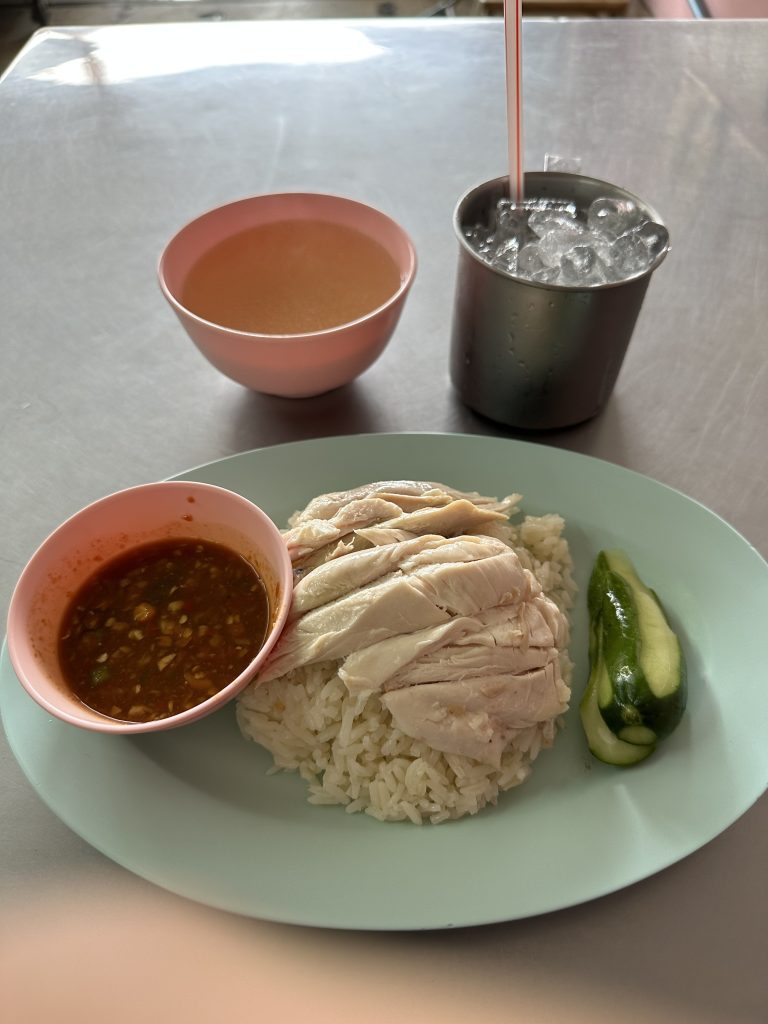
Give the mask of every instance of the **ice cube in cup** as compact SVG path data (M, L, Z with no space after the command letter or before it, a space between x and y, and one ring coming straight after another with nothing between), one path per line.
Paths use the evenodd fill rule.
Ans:
M575 235L582 234L585 229L576 221L576 211L564 210L542 210L538 209L530 212L528 219L528 225L534 234L541 238L551 231L557 230Z
M646 246L650 260L651 261L655 260L667 247L669 243L669 233L665 227L650 221L645 221L633 230Z
M599 197L592 202L587 212L587 225L594 232L616 238L638 225L643 219L643 215L632 200L619 199L610 197Z
M588 244L579 244L572 247L561 259L559 280L561 284L577 286L603 284L608 280L605 267L593 246Z

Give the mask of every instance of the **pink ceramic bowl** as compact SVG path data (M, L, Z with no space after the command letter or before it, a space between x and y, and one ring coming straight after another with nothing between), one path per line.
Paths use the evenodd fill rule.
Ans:
M187 482L160 482L134 487L108 496L86 507L62 524L39 547L23 571L12 596L8 619L8 646L11 662L24 688L47 711L66 722L95 731L118 733L137 733L159 731L190 723L221 707L239 693L253 677L272 649L286 620L292 595L292 571L290 559L279 529L260 508L236 493L211 485ZM87 707L65 686L57 654L61 620L74 594L83 582L107 560L133 547L167 538L199 539L230 547L249 561L258 570L269 594L270 624L265 643L245 670L214 696L191 709L165 719L148 722L129 722L108 718Z
M315 193L285 193L256 196L219 207L190 222L169 242L160 259L158 274L162 291L193 342L213 366L232 379L256 391L287 397L304 397L323 393L350 381L367 369L383 351L397 324L417 268L414 248L403 229L380 211L351 199ZM202 319L183 305L180 299L188 272L205 252L224 240L247 229L280 221L303 219L329 222L355 229L382 245L399 269L400 287L384 304L348 324L312 333L289 335L258 334L235 330Z

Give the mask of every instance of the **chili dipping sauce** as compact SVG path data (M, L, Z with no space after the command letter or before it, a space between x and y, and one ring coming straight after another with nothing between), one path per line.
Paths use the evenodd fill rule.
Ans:
M80 587L63 617L58 648L61 668L67 685L84 704L104 715L121 720L145 722L166 718L192 708L216 694L241 673L261 649L268 631L270 612L266 588L258 573L241 555L221 545L201 540L169 539L140 546L106 563Z

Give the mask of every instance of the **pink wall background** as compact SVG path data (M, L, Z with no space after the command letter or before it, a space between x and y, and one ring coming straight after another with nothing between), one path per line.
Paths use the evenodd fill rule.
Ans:
M768 18L768 0L703 0L713 18ZM679 19L692 18L691 10L686 0L642 0L655 18Z

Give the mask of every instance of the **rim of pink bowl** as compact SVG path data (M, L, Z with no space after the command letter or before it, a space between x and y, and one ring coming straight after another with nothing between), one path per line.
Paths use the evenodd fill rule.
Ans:
M163 731L189 724L213 713L230 702L249 682L276 643L285 625L290 608L292 588L292 566L288 550L282 542L282 536L276 524L258 505L234 491L215 485L195 481L168 480L136 485L108 494L79 509L48 534L30 556L13 589L7 616L7 644L10 661L20 684L35 702L55 717L77 727L91 731L120 734L135 734ZM248 509L281 541L279 570L276 574L280 592L277 613L264 643L248 666L228 684L211 697L192 708L169 717L148 722L131 722L107 717L84 719L67 710L66 703L55 704L37 690L24 671L25 656L19 657L19 649L25 642L18 638L24 633L29 636L29 628L19 605L28 582L28 573L46 547L76 520L96 507L118 500L126 495L156 488L180 489L222 493ZM99 716L98 712L83 704L86 712ZM226 525L223 521L210 519L206 522ZM73 694L71 699L73 706L79 702ZM66 691L62 688L62 695L66 699ZM270 558L270 568L275 568Z
M237 338L246 337L265 341L276 340L288 343L323 337L365 322L396 303L411 287L419 265L415 247L409 235L397 221L376 207L338 194L318 192L281 192L277 193L263 193L215 206L198 215L183 225L165 245L157 264L157 275L161 289L171 305L199 323ZM304 197L333 199L369 210L390 222L402 236L409 253L408 267L397 291L382 304L357 319L316 331L286 334L268 334L231 328L203 318L186 307L173 294L166 283L164 271L168 250L182 232L195 223L221 210L260 199L285 198L296 198ZM293 219L308 219L298 217Z

